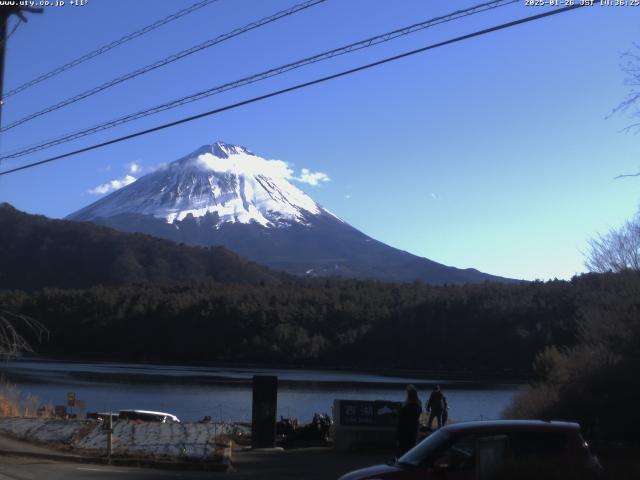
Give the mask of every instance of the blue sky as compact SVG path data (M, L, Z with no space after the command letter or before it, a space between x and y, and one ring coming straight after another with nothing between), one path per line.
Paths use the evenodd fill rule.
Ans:
M124 175L131 161L148 168L174 160L215 139L243 145L265 158L285 160L295 168L324 172L332 179L317 186L298 185L320 203L368 235L394 246L451 266L476 268L494 274L527 279L568 278L582 271L587 238L621 223L637 210L640 179L612 180L618 174L640 171L639 135L620 133L630 120L623 115L605 118L626 94L619 56L640 40L640 7L595 7L582 9L438 49L334 81L44 166L0 177L0 199L29 212L60 218L101 197L87 191ZM0 149L5 152L218 84L480 2L332 0L247 34L1 134ZM7 100L1 117L4 124L163 57L293 5L295 1L221 0ZM190 4L194 1L91 0L83 7L47 8L44 15L33 16L12 35L7 48L5 89L12 88L78 56ZM513 19L545 11L543 7L524 7L524 2L425 30L407 37L201 101L3 165L5 169L209 109Z

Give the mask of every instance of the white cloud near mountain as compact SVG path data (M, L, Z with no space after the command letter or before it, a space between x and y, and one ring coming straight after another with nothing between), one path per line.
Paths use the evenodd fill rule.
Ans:
M142 166L139 164L135 162L130 162L132 163L127 164L127 168L130 174L133 174L138 173L142 170Z
M316 186L320 183L330 181L330 177L326 173L318 171L319 172L313 172L306 168L303 168L299 176L293 179L303 183L308 184L312 186Z
M275 178L280 178L291 179L293 175L293 171L286 162L279 160L269 160L256 156L242 153L231 155L227 158L220 158L210 153L206 153L198 156L197 163L204 169L222 173L232 173L242 175L264 175Z
M330 178L326 173L305 168L301 169L298 176L287 162L280 160L269 160L253 155L241 153L231 155L227 158L221 158L209 153L197 156L196 162L202 168L216 172L231 173L242 175L263 175L274 178L294 181L312 186L317 186L322 183L330 182ZM137 175L148 173L157 169L145 167L136 161L126 164L127 174L120 178L114 179L88 190L89 194L100 195L112 192L137 181Z
M302 168L299 175L295 175L295 171L291 168L287 162L275 159L271 160L266 159L254 155L241 153L231 155L227 158L221 158L209 153L201 154L197 159L197 163L203 168L217 172L228 173L233 173L241 175L264 175L269 177L296 181L313 186L317 186L321 183L330 181L330 177L324 172L315 172L306 168Z
M123 177L119 179L115 179L105 183L97 186L89 190L88 189L88 193L97 195L104 194L117 190L134 182L138 179L130 174L128 174Z
M145 167L138 162L133 161L125 165L127 173L123 177L111 180L105 183L88 190L88 194L100 195L112 192L128 185L136 181L138 177L133 175L138 175L152 172L154 168ZM110 165L107 171L111 169Z

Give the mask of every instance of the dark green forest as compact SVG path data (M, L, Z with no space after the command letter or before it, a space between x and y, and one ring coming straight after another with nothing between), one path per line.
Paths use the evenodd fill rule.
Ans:
M0 303L3 308L41 321L49 331L49 339L35 346L39 353L71 357L122 360L213 362L430 370L470 372L518 376L529 374L535 355L553 345L559 348L574 346L578 339L579 325L590 316L604 290L622 288L615 276L586 275L569 281L535 282L516 284L483 284L435 287L419 283L393 285L370 281L330 279L286 283L249 285L196 282L185 284L143 284L124 286L98 286L85 289L45 289L36 292L0 291ZM640 286L640 276L634 280Z

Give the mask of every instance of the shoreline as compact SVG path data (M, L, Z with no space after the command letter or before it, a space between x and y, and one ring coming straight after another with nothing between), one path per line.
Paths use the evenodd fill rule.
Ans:
M362 373L291 369L275 370L260 368L254 371L245 367L241 369L192 367L78 362L70 363L32 358L6 364L0 371L9 383L15 386L25 399L30 395L47 405L66 405L68 392L75 392L87 411L116 411L120 409L138 409L170 412L187 421L196 421L208 416L223 420L247 421L252 411L251 397L253 373L278 376L278 415L309 421L315 413L329 413L336 399L402 401L406 385L412 383L426 398L436 383L450 393L449 400L457 420L476 420L486 418L498 418L524 384L500 380L450 380L388 377L367 373Z
M448 385L463 384L476 387L489 384L516 384L523 385L530 382L531 377L523 372L511 372L492 370L469 370L419 369L365 368L307 365L241 363L225 362L207 363L167 361L139 361L104 359L84 359L48 356L23 356L15 359L5 361L4 365L8 366L14 361L29 363L66 363L80 365L102 365L148 367L168 368L172 367L185 369L192 368L197 371L208 368L215 369L230 369L240 372L244 370L251 371L259 370L297 372L302 371L343 374L366 375L381 377L388 377L389 381L357 382L358 383L369 383L371 387L382 388L386 385L399 382L390 381L393 378L409 378L413 380L424 380L417 383L428 386L441 382ZM295 380L279 380L279 383L320 383L324 386L331 386L332 382ZM227 377L221 376L218 378L231 380L230 384L239 383L245 385L251 379L234 381L234 377ZM213 375L190 375L194 379L215 379ZM335 385L357 383L346 381L336 381ZM171 379L171 375L157 376L163 380ZM134 374L127 373L119 375L125 376ZM221 383L212 380L212 384ZM106 372L100 374L110 374Z
M101 372L98 376L95 372L67 372L63 375L71 381L89 381L99 384L131 384L193 386L214 386L235 387L244 389L252 385L252 379L217 376L187 376L150 374L116 373ZM344 380L295 380L278 378L278 388L284 390L296 390L303 389L310 392L331 389L349 388L351 390L387 390L394 391L403 390L410 379L406 382L396 381L388 382ZM526 383L514 382L491 382L479 380L446 380L442 381L430 381L420 382L412 381L412 385L421 390L431 390L436 383L449 390L491 390L498 386L503 387L507 386L520 387ZM48 384L52 381L45 381L33 374L11 371L4 371L0 366L0 370L6 379L13 383L32 383Z

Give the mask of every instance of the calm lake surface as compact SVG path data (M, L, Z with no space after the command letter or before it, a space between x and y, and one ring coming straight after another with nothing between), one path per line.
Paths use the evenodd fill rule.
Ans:
M163 411L175 414L183 421L195 421L209 414L214 420L251 421L251 379L253 375L277 375L279 380L278 415L293 416L304 422L310 421L314 413L330 413L334 399L388 400L403 401L404 387L409 383L416 384L423 404L435 383L441 384L449 403L451 419L462 421L499 418L501 412L523 385L459 380L451 381L418 376L412 377L389 376L366 373L338 371L152 365L146 364L57 362L48 361L22 360L0 363L0 373L17 386L23 396L29 394L37 396L42 402L57 405L66 405L67 392L74 391L78 399L85 400L88 411L117 411L121 409L139 409Z

